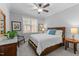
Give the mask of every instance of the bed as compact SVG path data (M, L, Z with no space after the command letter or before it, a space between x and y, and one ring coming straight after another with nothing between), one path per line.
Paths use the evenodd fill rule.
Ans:
M30 37L29 42L28 40L29 45L33 48L37 56L38 55L43 55L41 56L46 55L51 52L64 45L63 41L64 43L65 33L65 27L55 27L53 28L48 28L48 30L56 29L57 30L61 30L62 31L62 35L58 34L60 35L49 35L45 33L36 34L32 34Z

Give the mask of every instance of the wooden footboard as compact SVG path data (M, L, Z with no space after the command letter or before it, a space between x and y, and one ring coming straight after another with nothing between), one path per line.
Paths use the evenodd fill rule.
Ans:
M37 56L38 54L36 51L37 46L29 39L28 44L29 42L29 44L32 48Z
M62 46L63 46L61 42L60 44L57 44L53 46L47 48L42 52L40 56L42 56L46 55L51 52ZM37 46L29 39L28 44L29 42L29 44L33 49L37 56L38 54L36 51Z
M41 53L42 57L44 55L46 55L51 52L57 49L62 46L62 43L58 44L57 44L53 46L47 48Z

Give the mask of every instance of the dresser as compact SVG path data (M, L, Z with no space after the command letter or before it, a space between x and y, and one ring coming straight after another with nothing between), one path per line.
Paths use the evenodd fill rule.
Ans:
M16 56L17 54L17 38L13 38L15 39L4 39L0 41L0 56Z

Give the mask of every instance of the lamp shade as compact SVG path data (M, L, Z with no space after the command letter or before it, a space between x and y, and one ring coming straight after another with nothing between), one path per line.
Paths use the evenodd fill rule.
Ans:
M73 34L77 34L78 33L78 29L76 27L72 27L74 28L71 28L71 33Z
M46 29L42 28L42 32L43 31Z

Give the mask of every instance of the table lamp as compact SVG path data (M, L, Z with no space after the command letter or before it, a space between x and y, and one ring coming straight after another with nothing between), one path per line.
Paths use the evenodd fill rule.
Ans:
M43 27L42 29L43 33L45 29Z
M75 37L74 37L76 33L77 35L78 31L77 27L72 27L71 30L73 40Z

